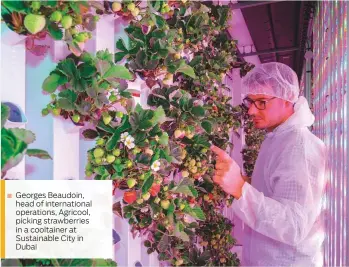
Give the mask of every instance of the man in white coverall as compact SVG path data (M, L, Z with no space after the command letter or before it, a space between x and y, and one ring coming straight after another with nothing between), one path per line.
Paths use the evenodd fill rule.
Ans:
M289 66L275 62L259 65L247 74L242 81L242 89L244 93L244 102L249 108L248 112L252 117L256 128L266 129L267 133L266 137L262 144L255 166L251 184L245 182L246 178L242 176L239 166L222 150L214 146L210 148L217 156L216 169L214 179L226 192L234 196L232 207L234 214L245 223L242 262L242 266L323 266L323 253L322 248L324 237L324 231L321 218L322 202L324 195L326 155L324 143L306 128L314 124L314 117L309 108L308 102L303 96L299 96L299 87L296 73Z

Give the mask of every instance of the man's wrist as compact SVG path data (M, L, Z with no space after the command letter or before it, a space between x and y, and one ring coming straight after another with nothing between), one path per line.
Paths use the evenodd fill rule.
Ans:
M235 199L239 199L242 195L242 189L246 181L245 181L243 176L241 176L240 182L238 186L238 191L233 194L231 195L233 195Z

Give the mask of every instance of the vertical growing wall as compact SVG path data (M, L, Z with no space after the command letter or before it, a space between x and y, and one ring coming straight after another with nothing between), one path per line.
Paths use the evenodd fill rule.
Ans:
M64 120L60 117L47 116L43 117L40 112L50 101L50 94L43 94L42 87L43 81L55 67L58 61L62 60L70 53L63 41L44 41L40 44L47 44L51 47L45 56L35 56L25 49L24 39L13 32L3 22L1 33L1 101L8 101L17 104L24 112L28 120L27 124L20 126L35 132L36 140L30 147L47 150L54 160L43 160L26 157L19 165L8 171L7 177L11 179L42 180L65 179L85 179L85 166L87 162L87 151L94 146L95 142L84 140L81 135L82 128L76 126L69 120ZM121 240L114 247L115 259L120 266L154 266L159 264L155 254L147 255L146 249L142 244L142 238L133 238L129 228L129 223L115 215L115 229ZM113 53L115 49L115 43L119 38L128 39L124 30L125 25L120 18L104 16L97 24L97 28L93 33L93 37L86 45L86 51L93 53L99 50L107 49ZM129 87L133 92L134 102L146 107L146 90L140 90L145 86L138 82L129 83ZM115 196L116 201L123 196ZM18 127L18 125L9 125L9 127Z
M349 149L348 145L349 135L348 127L349 121L349 99L347 75L348 50L347 45L347 18L348 2L342 1L340 2L324 1L319 3L315 16L313 33L314 37L314 53L313 98L313 105L316 118L316 122L313 129L315 134L323 140L327 146L328 150L328 170L327 175L328 181L324 206L326 213L326 233L324 263L325 266L345 266L349 265L349 247L348 243L349 235L349 207L348 186L349 172L348 155Z

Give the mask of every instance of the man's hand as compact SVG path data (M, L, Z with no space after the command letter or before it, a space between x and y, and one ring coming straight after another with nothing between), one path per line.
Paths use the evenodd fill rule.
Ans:
M216 162L216 168L215 175L213 179L216 183L220 185L225 192L234 196L234 198L239 199L242 193L242 188L245 182L241 174L240 168L234 160L224 151L216 146L212 145L211 150L217 155Z

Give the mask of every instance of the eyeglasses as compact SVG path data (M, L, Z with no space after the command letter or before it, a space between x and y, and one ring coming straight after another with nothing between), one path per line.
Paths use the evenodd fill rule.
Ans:
M255 101L247 97L243 99L243 102L247 108L250 108L253 103L255 107L260 110L264 110L266 109L266 105L267 103L275 98L277 97L274 97L267 100L257 100Z

